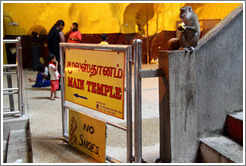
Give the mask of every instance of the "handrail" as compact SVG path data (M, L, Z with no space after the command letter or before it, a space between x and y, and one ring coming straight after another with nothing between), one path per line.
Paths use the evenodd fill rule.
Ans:
M7 64L3 65L4 68L15 67L17 67L17 64Z
M3 75L6 75L17 74L17 72L3 72Z
M7 44L11 43L15 43L19 42L19 39L3 39L3 43L9 43Z
M197 45L196 50L200 49L200 47L202 47L207 41L212 39L213 37L214 36L225 27L225 26L230 25L231 21L233 21L236 16L242 12L243 12L243 4L240 4L238 7L229 14L214 27L200 39L199 38L198 47Z
M7 75L7 83L8 87L3 89L3 95L9 95L10 113L7 114L5 111L4 115L6 116L7 115L12 115L19 116L26 115L26 113L24 109L24 105L23 82L23 72L22 59L22 55L21 38L19 37L15 39L3 39L3 43L10 44L15 44L16 52L16 63L14 64L7 64L3 65L3 70L4 68L3 75ZM11 76L12 74L16 74L17 76L17 88L13 88L12 85L12 80ZM13 94L18 94L18 105L19 111L15 111L14 100ZM15 68L18 70L14 71L9 71L9 68Z
M20 89L18 88L4 88L3 91L18 90Z

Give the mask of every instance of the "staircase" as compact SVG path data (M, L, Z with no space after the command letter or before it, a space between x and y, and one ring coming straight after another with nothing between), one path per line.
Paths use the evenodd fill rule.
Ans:
M14 118L4 119L3 124L3 162L6 163L28 163L32 162L32 157L30 141L30 136L28 122L28 117L20 117L18 118Z
M219 135L215 135L210 137L202 138L200 140L199 152L200 156L199 155L200 162L205 163L242 163L243 161L243 111L235 111L237 112L229 113L227 116L224 131L224 133Z
M30 163L32 159L31 156L31 147L29 142L28 135L27 131L24 129L20 129L22 130L11 130L9 134L9 138L8 142L7 151L6 162L9 163Z

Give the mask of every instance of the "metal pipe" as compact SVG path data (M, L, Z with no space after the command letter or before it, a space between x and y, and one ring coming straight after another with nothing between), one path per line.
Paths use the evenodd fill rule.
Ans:
M8 17L12 23L13 22L14 22L11 16L7 15L3 15L3 17Z
M162 70L160 69L152 69L150 70L141 70L139 71L140 77L141 78L149 78L158 77L162 77L164 74Z
M20 89L19 89L21 93L21 105L20 103L21 107L20 109L21 111L23 116L26 116L27 115L27 111L28 110L24 109L24 90L23 92L24 87L23 72L22 54L21 38L22 37L18 37L18 41L19 40L17 44L17 47L19 51L18 58L19 56L18 61L19 59L18 64L20 71L19 69L20 79Z
M136 39L133 41L134 45L134 56L135 60L134 67L134 85L135 93L134 100L134 104L135 122L134 120L135 126L135 163L141 163L142 161L142 124L141 105L142 104L141 97L141 80L139 71L141 70L141 65L142 49L141 44L142 46L142 42L140 39Z
M122 130L127 131L127 127L122 126L118 124L111 122L101 118L95 117L92 118L94 118L98 120L106 122L106 124L110 125ZM69 106L65 105L63 106L67 109L71 109L75 111L81 112L86 115L91 117L93 117L92 116L88 114L83 111L76 108Z
M111 157L112 156L106 155L106 160L112 163L123 163L121 162L120 161L116 159Z
M63 49L64 49L61 45L60 43L60 61L61 65L60 67L61 71L60 69L61 74L60 72L61 78L61 96L62 112L62 120L63 136L66 137L64 136L68 134L67 125L67 116L65 106L64 108L65 103L65 99L64 88L65 88L64 83L64 77L65 73L64 75L63 60Z
M18 94L19 92L20 91L16 92L4 92L3 95L9 95ZM11 103L11 102L10 101L10 103Z
M17 74L17 72L3 72L3 75L8 75Z
M19 44L18 46L19 42L19 39L15 39L17 40L16 45L16 57L17 73L17 84L19 89L18 92L18 108L20 111L22 115L23 113L22 107L21 102L22 104L21 99L21 83L20 79L21 81L20 70L20 66L19 61L20 57L19 52L20 54L19 48Z
M17 64L5 64L7 65L3 65L3 68L16 67L17 67Z
M20 40L18 39L5 39L4 38L3 43L16 43Z
M10 91L11 89L11 91L20 89L18 88L4 88L3 91Z
M9 112L3 112L3 116L14 115L22 113L19 111L11 111Z
M131 46L127 49L126 53L127 57L126 77L127 87L127 161L128 163L132 163L132 129L132 50Z
M60 47L61 46L65 48L74 48L89 49L93 50L95 49L99 50L97 49L101 50L100 49L106 50L105 49L107 50L118 51L124 51L130 46L122 45L123 46L115 45L105 45L95 44L79 43L60 43Z
M106 121L106 124L110 125L117 128L122 130L127 131L127 127L122 126L112 122L108 121Z

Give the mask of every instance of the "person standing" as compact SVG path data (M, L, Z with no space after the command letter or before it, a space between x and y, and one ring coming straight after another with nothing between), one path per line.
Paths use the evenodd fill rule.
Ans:
M65 37L63 32L62 31L65 25L65 22L62 20L58 20L53 26L49 32L48 35L48 48L50 53L55 55L56 59L58 62L58 71L60 74L60 52L59 43L61 42L65 42ZM60 88L60 83L59 85L59 90Z
M48 58L49 64L49 69L50 77L51 93L50 98L51 100L55 100L55 98L60 98L57 95L56 91L59 87L59 81L60 75L57 69L58 69L58 61L56 61L56 58L54 54L49 54Z
M64 35L67 36L68 36L68 43L80 43L82 39L82 37L81 33L78 29L78 23L74 22L72 25L71 29Z
M98 44L107 45L108 44L107 39L107 34L103 34L105 33L101 34L101 43Z

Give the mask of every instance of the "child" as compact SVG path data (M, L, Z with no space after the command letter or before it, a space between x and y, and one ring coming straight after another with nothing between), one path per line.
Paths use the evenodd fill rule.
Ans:
M30 83L31 82L35 82L35 84L31 87L45 87L50 86L50 80L45 80L43 79L47 77L44 70L44 66L43 65L39 65L41 66L38 66L37 71L38 69L38 73L36 79L29 78Z
M60 98L56 95L56 91L59 87L59 80L60 74L59 74L57 69L58 67L58 61L57 63L56 58L54 54L49 54L48 59L49 64L48 67L50 76L51 86L51 94L50 98L51 100L55 100L55 98ZM54 98L53 96L54 93Z
M101 41L102 39L101 43L98 44L104 45L108 45L107 38L107 34L102 34L101 37Z

